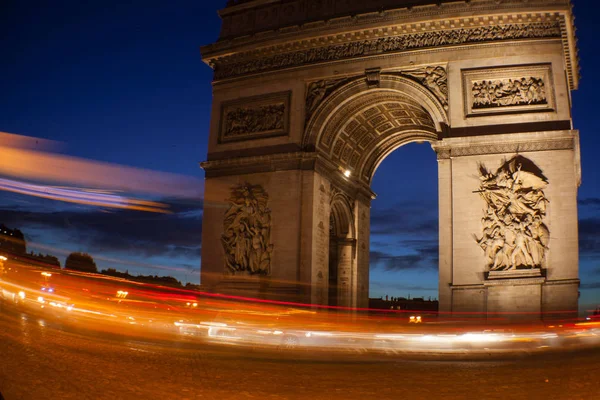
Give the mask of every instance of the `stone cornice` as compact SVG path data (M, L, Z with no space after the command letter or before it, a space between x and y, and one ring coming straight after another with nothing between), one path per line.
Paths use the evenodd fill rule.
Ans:
M314 163L317 157L316 153L300 152L291 152L289 153L282 153L270 155L266 155L234 158L201 162L200 167L207 171L220 171L242 167L247 167L253 165L262 165L276 168L278 165L282 164L289 165L290 163L297 163L299 169L303 163Z
M510 286L533 285L542 285L545 281L545 277L536 277L534 278L510 278L504 279L490 280L484 281L484 286L488 287L491 286Z
M399 8L389 8L374 12L367 12L349 13L345 16L327 17L321 19L267 29L258 29L252 33L222 38L214 44L202 46L202 53L209 57L221 52L236 51L238 47L258 46L263 47L274 41L278 43L308 39L315 36L334 35L340 31L346 32L348 28L367 28L385 25L391 26L415 22L430 22L446 19L451 25L460 17L472 18L476 14L497 18L497 14L514 15L518 13L528 14L541 12L570 11L571 7L570 0L457 0L436 4L426 4L415 6L410 6L399 4ZM220 16L225 16L239 10L231 8L219 11ZM239 8L253 8L252 5L246 4ZM271 4L278 1L266 0Z
M569 0L473 0L467 2L463 1L390 10L374 13L368 13L277 29L228 40L222 40L214 44L201 47L204 60L214 68L233 63L243 62L253 59L261 60L269 56L301 51L364 40L393 37L398 35L475 27L547 22L553 18L561 32L557 37L562 38L563 42L571 89L576 89L578 84L578 64L576 43L571 9ZM231 77L217 72L216 80Z
M567 133L558 131L560 132L540 132L519 134L518 138L513 134L497 135L492 138L487 137L484 139L470 138L444 139L432 145L438 156L438 159L447 159L455 157L492 154L520 153L557 150L571 150L576 148L578 140L577 131L567 131Z
M556 14L550 15L546 14L534 20L543 22L511 23L488 19L484 25L472 23L478 19L473 18L463 27L451 29L431 30L431 24L426 31L424 26L400 29L396 28L380 29L379 35L357 34L344 35L346 42L323 40L316 41L310 45L287 46L283 47L277 46L208 60L215 71L215 81L323 63L410 51L443 48L455 46L473 45L520 40L562 39L565 46L571 42L565 39L565 25L564 18ZM573 89L577 82L576 75L571 70L568 76ZM574 65L569 57L569 65Z
M235 158L201 162L200 167L204 169L207 178L213 177L233 175L240 175L288 170L314 170L327 178L335 185L344 189L344 192L362 196L367 201L376 197L373 191L367 186L353 178L346 178L340 170L331 162L324 157L315 152L293 152L268 155Z

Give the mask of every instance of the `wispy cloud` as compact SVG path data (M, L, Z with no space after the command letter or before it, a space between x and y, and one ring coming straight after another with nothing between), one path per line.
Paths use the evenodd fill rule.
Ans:
M579 198L578 203L580 206L589 207L600 207L600 198L588 198L584 199L580 199Z
M393 207L381 210L373 209L371 216L371 234L375 236L380 235L408 234L425 235L437 235L438 227L437 207L434 202L426 201L421 202L411 201L398 203Z
M373 288L403 291L408 291L406 290L415 291L436 291L438 287L428 286L414 285L406 284L398 282L393 282L385 281L387 282L374 281L369 283Z
M579 250L582 257L596 257L600 256L600 218L587 218L579 220Z
M583 290L594 289L600 289L600 282L593 282L589 283L581 284L580 288Z
M26 207L14 207L0 209L0 221L9 226L23 229L27 235L27 227L29 226L34 237L28 239L43 242L45 236L58 235L78 244L91 253L118 253L136 256L152 257L153 256L199 260L201 243L202 214L198 211L202 209L202 201L184 202L166 199L162 201L169 204L172 214L153 214L130 210L103 210L99 208L74 208L53 212L31 210Z

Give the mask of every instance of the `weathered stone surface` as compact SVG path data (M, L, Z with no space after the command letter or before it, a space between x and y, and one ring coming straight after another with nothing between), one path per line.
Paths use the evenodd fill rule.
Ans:
M369 204L375 198L369 187L378 165L396 148L413 141L430 141L438 155L440 237L439 292L441 311L486 313L494 310L530 313L576 309L578 277L577 216L576 194L580 178L577 131L571 130L570 91L578 86L577 59L570 7L566 0L495 1L481 0L407 9L402 7L380 13L344 15L327 23L316 20L299 25L294 18L259 16L253 2L226 9L224 39L202 49L205 61L216 69L208 160L203 240L202 279L217 289L226 281L225 253L220 243L230 187L246 182L263 187L269 197L272 245L269 280L298 285L295 294L278 288L281 298L324 304L330 291L337 290L337 305L366 306L369 263ZM261 117L278 104L285 104L283 134L270 135L278 120ZM267 291L258 281L238 285ZM245 140L219 140L223 132ZM525 308L520 302L534 301L541 306ZM284 4L276 1L268 4L276 9ZM511 289L518 286L527 289L522 293ZM238 36L237 32L253 32L247 36ZM286 101L276 97L287 92Z

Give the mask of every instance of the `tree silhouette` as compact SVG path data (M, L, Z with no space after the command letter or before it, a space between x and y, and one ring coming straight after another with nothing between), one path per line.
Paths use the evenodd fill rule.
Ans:
M26 255L26 242L24 234L18 229L11 229L0 223L0 250L10 253L18 255Z
M77 271L93 273L97 273L98 271L95 263L93 259L89 254L85 253L77 252L69 254L65 262L65 269L73 270Z
M58 258L52 255L39 253L35 254L32 250L27 256L28 259L38 262L40 266L50 268L56 268L54 267L60 268L61 264Z

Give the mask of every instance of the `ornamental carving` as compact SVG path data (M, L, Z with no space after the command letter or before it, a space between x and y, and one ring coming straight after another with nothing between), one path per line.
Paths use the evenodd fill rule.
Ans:
M483 220L483 234L481 238L473 236L486 255L486 266L489 271L501 271L521 269L534 269L541 268L549 243L549 230L544 223L548 201L544 192L548 182L540 169L530 160L522 156L516 156L505 162L496 172L489 172L485 166L480 165L480 188L477 192L486 203Z
M253 185L246 183L232 188L232 195L229 200L230 205L224 216L224 233L221 239L225 254L225 263L226 269L230 274L269 275L270 271L273 246L270 242L271 228L271 210L267 207L268 195L260 185Z
M531 111L552 111L554 107L551 67L549 64L540 64L536 65L525 65L513 67L487 68L463 71L463 85L465 96L466 115L471 116L480 114L503 113L512 112L519 113Z
M283 119L286 105L282 104L260 106L255 108L245 107L240 107L228 112L226 116L224 137L234 137L249 134L283 129L284 125Z
M306 120L308 121L321 102L335 90L351 80L348 78L339 78L341 79L323 80L313 82L309 84L307 90L305 110L306 114Z
M278 94L248 98L229 103L225 103L223 107L222 114L221 129L219 139L220 143L266 137L283 135L287 134L288 128L289 100L289 92Z
M473 102L472 109L484 109L510 106L548 104L546 94L545 83L541 77L524 77L520 79L506 79L473 81L471 89Z
M215 80L230 78L237 76L293 67L321 62L333 61L370 55L418 49L506 40L546 38L560 38L562 34L559 22L540 22L530 23L512 24L422 32L401 35L397 36L363 40L268 56L264 56L237 62L216 59L212 64L215 69Z
M427 66L427 67L410 70L404 70L398 73L400 75L409 77L417 81L430 90L442 104L446 110L448 106L448 92L447 73L445 68L441 66Z

